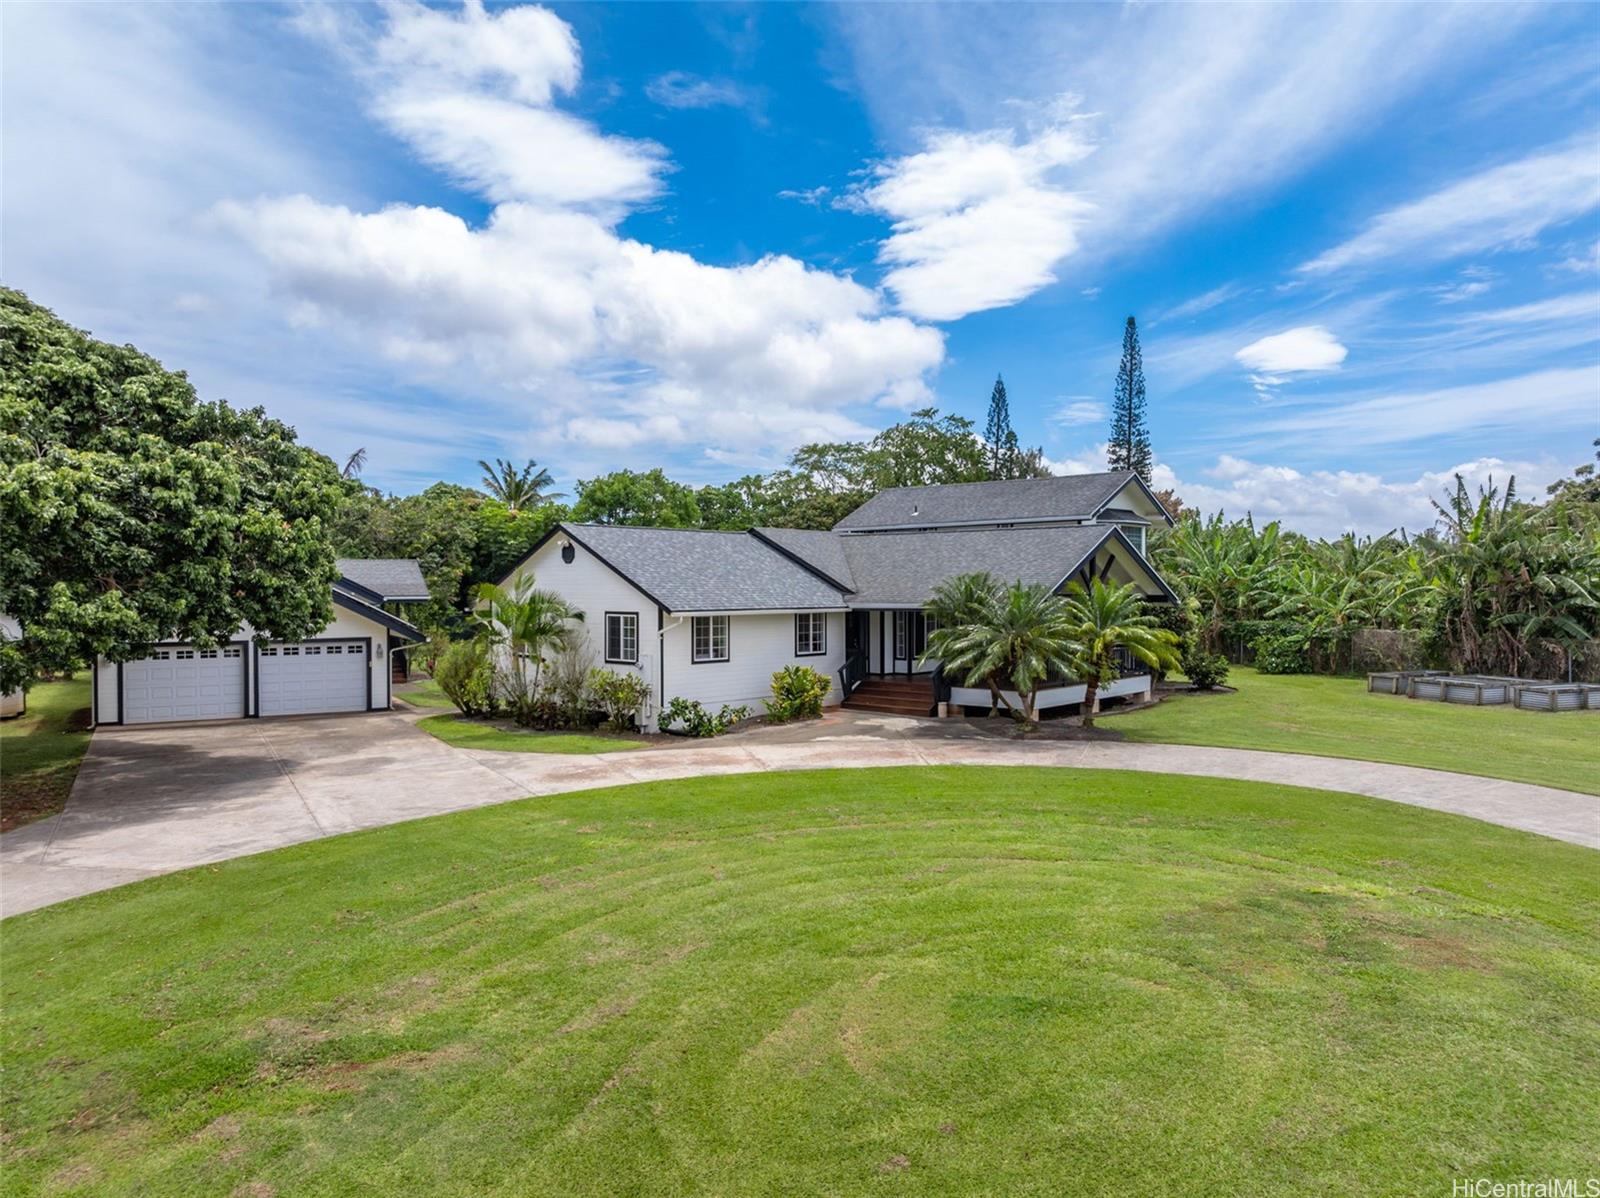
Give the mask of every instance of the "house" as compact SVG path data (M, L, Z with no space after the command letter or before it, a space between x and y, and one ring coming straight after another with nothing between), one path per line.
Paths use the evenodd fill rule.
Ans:
M317 636L303 641L255 644L249 625L242 625L228 642L209 649L181 642L157 643L142 657L118 664L100 657L92 674L92 719L97 726L303 714L389 710L391 702L392 657L406 645L425 639L418 629L382 605L425 601L428 592L416 561L389 559L338 559L341 577L332 586L334 618Z
M653 699L641 716L644 727L653 727L660 704L675 697L762 709L774 671L791 664L808 664L833 680L828 703L929 715L939 700L988 707L988 693L957 688L937 695L929 666L921 661L930 625L923 608L940 582L982 570L1008 583L1019 580L1059 589L1075 578L1135 584L1151 600L1172 601L1174 593L1144 558L1148 529L1172 521L1151 490L1130 471L1053 478L896 488L878 494L829 531L765 528L724 532L561 523L503 580L507 585L528 574L582 612L591 650L606 668L638 672L651 686ZM1107 690L1108 697L1149 692L1149 677L1131 672ZM1080 702L1083 686L1054 688L1043 697L1047 707Z
M26 693L21 689L0 694L0 718L9 718L26 714ZM0 613L0 640L18 640L21 636L21 626L14 618L7 614Z

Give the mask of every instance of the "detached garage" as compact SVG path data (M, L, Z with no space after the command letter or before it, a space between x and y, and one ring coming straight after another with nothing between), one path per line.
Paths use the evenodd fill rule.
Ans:
M153 645L144 656L122 663L99 661L93 675L93 714L96 725L134 725L167 722L387 710L391 704L389 662L397 649L425 638L413 625L383 609L384 602L412 601L427 592L416 562L382 561L380 570L363 571L363 560L340 560L343 576L333 589L335 618L320 636L303 641L256 644L248 627L242 627L231 642L208 648L178 642ZM391 599L372 582L401 585L405 594Z

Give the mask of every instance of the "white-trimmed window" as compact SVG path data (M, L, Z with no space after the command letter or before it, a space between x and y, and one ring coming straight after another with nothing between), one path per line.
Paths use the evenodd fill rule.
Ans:
M895 660L906 660L907 654L909 612L904 611L895 611L893 625L894 649L893 655Z
M606 612L605 617L605 660L610 663L638 664L638 614L634 612Z
M795 614L795 656L812 656L826 654L826 614L818 612L804 612Z
M730 660L730 617L725 615L692 617L692 660L696 663L724 662Z

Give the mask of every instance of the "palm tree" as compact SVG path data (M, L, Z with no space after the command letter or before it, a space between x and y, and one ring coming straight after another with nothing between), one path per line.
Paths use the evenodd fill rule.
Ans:
M1002 587L986 574L956 577L939 586L928 609L939 621L929 638L924 660L935 659L967 685L987 685L996 707L1003 706L1016 718L1029 725L1037 721L1037 695L1041 682L1066 675L1083 648L1072 636L1063 600L1043 586L1018 583ZM1020 710L1007 699L1002 688L1014 691L1023 702Z
M1064 602L1067 628L1082 648L1074 666L1087 687L1083 704L1083 725L1092 727L1099 700L1098 689L1117 678L1116 650L1120 647L1154 669L1173 670L1179 666L1178 635L1159 626L1157 619L1146 610L1143 599L1131 583L1113 587L1096 578L1087 590L1076 580L1068 586Z
M479 605L472 618L481 631L494 644L506 647L512 705L525 707L539 692L541 673L547 654L565 647L576 633L571 623L585 619L582 611L573 608L556 592L538 589L531 575L523 575L511 588L484 582L477 590Z
M514 513L523 508L562 498L562 493L545 491L554 483L548 469L540 468L531 458L521 470L508 460L497 458L492 466L482 459L477 463L484 472L482 483L491 495L502 502Z
M358 478L364 468L367 458L367 451L365 447L361 447L350 454L341 470L341 478L348 480Z

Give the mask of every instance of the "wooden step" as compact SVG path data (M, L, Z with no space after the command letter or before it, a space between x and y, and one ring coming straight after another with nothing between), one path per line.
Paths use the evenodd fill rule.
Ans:
M852 711L877 713L913 717L929 717L932 713L932 703L898 703L882 700L857 701L853 697L842 704L844 708Z

